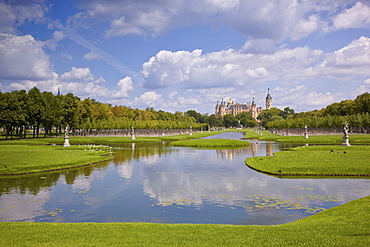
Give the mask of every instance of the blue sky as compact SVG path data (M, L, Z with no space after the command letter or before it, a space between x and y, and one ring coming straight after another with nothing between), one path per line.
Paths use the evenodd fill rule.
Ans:
M298 112L319 109L331 103L354 98L358 95L370 91L370 1L332 0L176 0L82 0L72 1L24 0L0 0L0 88L2 92L24 89L28 90L35 86L44 91L57 92L59 87L63 95L70 92L82 98L94 98L101 102L141 109L148 107L171 112L192 110L212 114L217 101L231 99L235 102L246 103L254 98L257 104L263 107L268 87L273 97L273 106L283 109L288 106Z

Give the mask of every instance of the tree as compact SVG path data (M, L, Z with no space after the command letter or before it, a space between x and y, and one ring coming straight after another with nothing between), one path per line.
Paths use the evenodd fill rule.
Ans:
M236 118L231 114L227 114L223 116L223 125L226 127L230 127L237 126L238 122Z
M370 111L370 94L366 92L366 93L363 94L356 97L355 102L355 103L357 110L358 113L369 113Z
M215 114L212 114L206 118L205 121L205 122L211 126L222 126L223 124L222 118L221 116L217 117L216 118Z
M288 107L285 107L281 115L283 119L287 119L289 116L293 116L294 114L294 110Z
M194 110L188 110L185 114L190 117L193 117L197 123L201 123L202 115Z
M245 127L252 127L257 126L257 122L250 114L246 112L242 112L235 116L236 119L239 120L241 125Z
M78 125L78 108L80 99L76 96L75 96L71 93L69 93L63 97L62 107L63 111L63 123L65 126L69 125L71 130L77 123Z
M6 139L8 139L9 134L12 138L13 126L18 126L19 124L20 123L24 121L24 114L23 114L20 102L18 100L16 95L11 93L4 93L4 94L0 92L0 124L6 128Z
M30 89L28 93L28 99L29 101L27 105L28 107L28 111L27 113L29 117L29 121L30 123L33 127L33 137L35 137L35 133L38 138L39 136L39 130L42 123L45 117L45 110L46 104L44 99L40 91L37 87L33 87L35 88Z
M262 111L257 118L259 120L261 120L261 124L264 126L266 126L268 122L270 122L279 119L284 119L280 116L282 116L283 111L277 108L273 107L274 108L267 109ZM274 120L273 118L274 116Z
M22 117L22 121L19 122L18 127L18 133L20 138L21 138L24 136L25 139L27 132L27 127L29 124L28 120L29 118L28 114L27 116L28 102L28 95L26 91L27 90L21 90L19 91L13 91L12 94L16 95L17 98L21 108Z

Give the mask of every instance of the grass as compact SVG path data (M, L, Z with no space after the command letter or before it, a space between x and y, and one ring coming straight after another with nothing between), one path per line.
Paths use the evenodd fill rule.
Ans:
M186 134L169 136L149 137L136 137L136 139L132 140L131 137L102 136L95 137L93 136L84 137L80 136L70 136L68 141L72 144L97 144L120 143L133 143L131 142L140 143L160 141L171 141L180 140L201 138L217 134L222 133L221 131L213 131L211 132L196 132L191 134ZM0 145L34 145L57 144L64 144L64 137L60 137L34 138L1 140Z
M104 155L110 153L103 150L98 152L96 148L92 151L92 145L85 147L78 145L72 145L69 147L62 147L60 144L64 143L64 137L56 137L52 138L38 138L22 139L4 140L0 141L0 175L15 175L62 169L66 169L103 161L111 159ZM129 137L70 137L70 144L92 144L106 145L110 143L142 143L164 141L171 141L194 138L201 138L220 133L222 132L206 132L202 133L198 132L196 133L171 136L151 137L137 137L134 141ZM49 144L59 144L57 145L47 145Z
M308 139L304 139L303 136L283 136L271 133L267 131L263 131L261 135L253 130L248 129L246 135L246 139L256 139L268 141L287 142L301 144L340 144L343 142L342 135L311 135ZM370 134L357 134L355 135L349 135L349 140L351 144L357 144L370 145Z
M0 175L26 173L31 173L64 168L72 168L78 166L99 162L112 159L109 155L110 151L106 151L107 147L77 146L63 147L59 145L2 145L0 149Z
M283 151L274 153L274 156L260 157L252 157L245 160L246 164L250 167L259 171L276 175L292 174L311 175L344 175L370 175L370 146L348 146L350 147L336 145L338 146L306 146L294 148L290 151ZM333 153L332 150L336 150Z
M312 216L287 224L266 226L246 225L221 225L199 224L165 224L143 223L44 223L20 222L0 223L1 236L0 241L0 246L368 246L370 238L370 196L368 196L322 212Z
M175 141L170 143L170 145L174 146L183 147L245 147L250 145L250 143L245 141L238 140L222 139L205 139L197 140L199 139L195 140L189 140Z

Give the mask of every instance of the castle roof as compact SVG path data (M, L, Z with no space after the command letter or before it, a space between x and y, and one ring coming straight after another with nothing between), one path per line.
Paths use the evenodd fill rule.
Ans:
M272 100L272 96L270 94L270 89L268 89L268 93L266 97L266 100Z

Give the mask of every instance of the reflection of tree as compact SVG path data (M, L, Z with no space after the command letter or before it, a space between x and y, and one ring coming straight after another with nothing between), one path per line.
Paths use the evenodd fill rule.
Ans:
M152 142L148 143L141 143L123 144L116 146L117 148L114 158L113 163L116 165L134 160L139 160L140 158L153 156L155 155L160 157L162 154L172 152L173 150L169 148L167 144L163 142Z
M248 152L248 148L244 148L242 149L228 149L216 150L217 156L223 158L221 159L226 159L233 160L233 158L235 155L239 155L243 153L247 153Z
M8 194L10 192L14 193L15 190L19 194L24 194L28 193L32 195L36 195L42 190L56 185L57 181L64 175L65 180L67 184L73 184L76 178L81 175L88 176L94 171L102 169L107 167L108 163L99 163L99 164L88 166L82 168L76 169L66 170L58 172L40 173L24 176L1 177L0 182L0 197L4 194Z
M267 143L265 144L266 146L266 156L273 156L273 144L271 143Z

